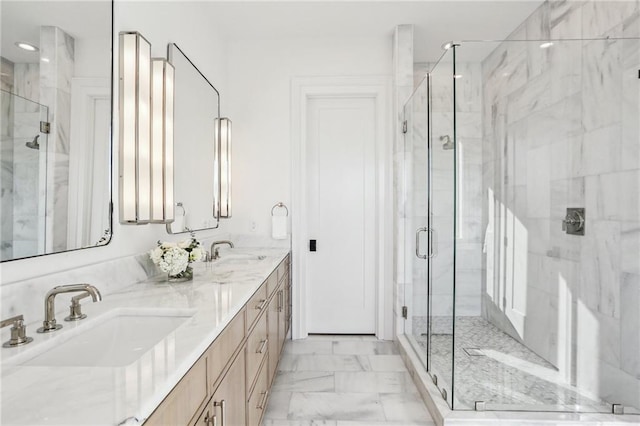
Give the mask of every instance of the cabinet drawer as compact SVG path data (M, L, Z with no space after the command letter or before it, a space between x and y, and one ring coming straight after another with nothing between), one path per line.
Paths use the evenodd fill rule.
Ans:
M255 387L249 399L247 408L248 426L257 426L259 425L266 407L268 395L267 363L265 361L261 367Z
M251 385L254 383L258 369L266 356L268 348L267 333L267 315L262 315L258 321L257 325L247 339L247 356L246 358L247 366L246 370L247 374L247 389L251 390Z
M233 319L216 339L209 349L209 368L210 386L216 386L220 378L221 373L243 340L245 335L245 309L243 309Z
M249 330L257 318L262 312L266 312L268 300L267 289L267 285L263 283L261 286L252 297L247 304L247 330Z

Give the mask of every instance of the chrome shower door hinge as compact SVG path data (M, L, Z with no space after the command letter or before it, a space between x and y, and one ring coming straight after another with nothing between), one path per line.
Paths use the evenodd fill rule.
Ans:
M50 132L50 122L40 121L40 133L47 134L51 133Z
M405 319L409 318L408 317L408 308L407 306L403 306L402 309L402 317Z

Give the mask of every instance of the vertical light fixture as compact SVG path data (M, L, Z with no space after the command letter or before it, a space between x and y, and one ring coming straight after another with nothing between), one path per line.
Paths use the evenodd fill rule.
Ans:
M153 58L151 62L152 76L152 111L151 166L151 223L168 223L174 221L173 182L173 116L174 94L174 68L169 62L162 58Z
M148 223L151 219L151 71L151 45L139 32L120 32L119 37L120 59L119 63L120 135L119 169L120 223Z
M219 151L220 171L220 197L219 204L220 208L219 215L220 218L231 218L231 136L232 122L227 118L218 118L215 126L216 132L216 145Z

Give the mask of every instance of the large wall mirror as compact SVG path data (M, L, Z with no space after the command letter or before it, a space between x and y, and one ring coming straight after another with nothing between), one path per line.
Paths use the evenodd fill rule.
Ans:
M219 200L220 185L219 180L218 150L215 143L216 120L219 116L219 94L216 89L187 56L176 44L169 44L168 49L168 58L175 68L174 140L174 181L175 221L167 226L167 231L172 234L184 232L188 229L197 230L217 228L218 221L216 204Z
M111 123L113 12L113 1L70 2L64 1L3 1L1 6L0 163L0 260L4 261L108 244L111 236Z

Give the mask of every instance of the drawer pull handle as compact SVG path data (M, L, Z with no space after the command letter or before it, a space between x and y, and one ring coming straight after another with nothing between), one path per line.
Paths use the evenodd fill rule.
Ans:
M217 426L217 423L216 416L211 417L209 412L207 412L205 418L204 417L204 422L205 426Z
M266 403L268 396L269 391L267 390L263 392L262 393L263 397L262 397L260 402L256 408L260 410L264 410L266 407Z
M259 304L254 308L257 310L262 310L264 309L267 302L268 301L264 299L262 300L261 300Z
M256 352L256 353L263 354L266 348L268 343L268 339L266 339L261 342L261 345Z
M214 407L221 407L221 426L226 426L226 421L225 423L226 417L226 401L224 400L219 401L221 402L215 402L213 403ZM214 419L215 421L215 417L214 415ZM216 426L215 423L214 426Z

